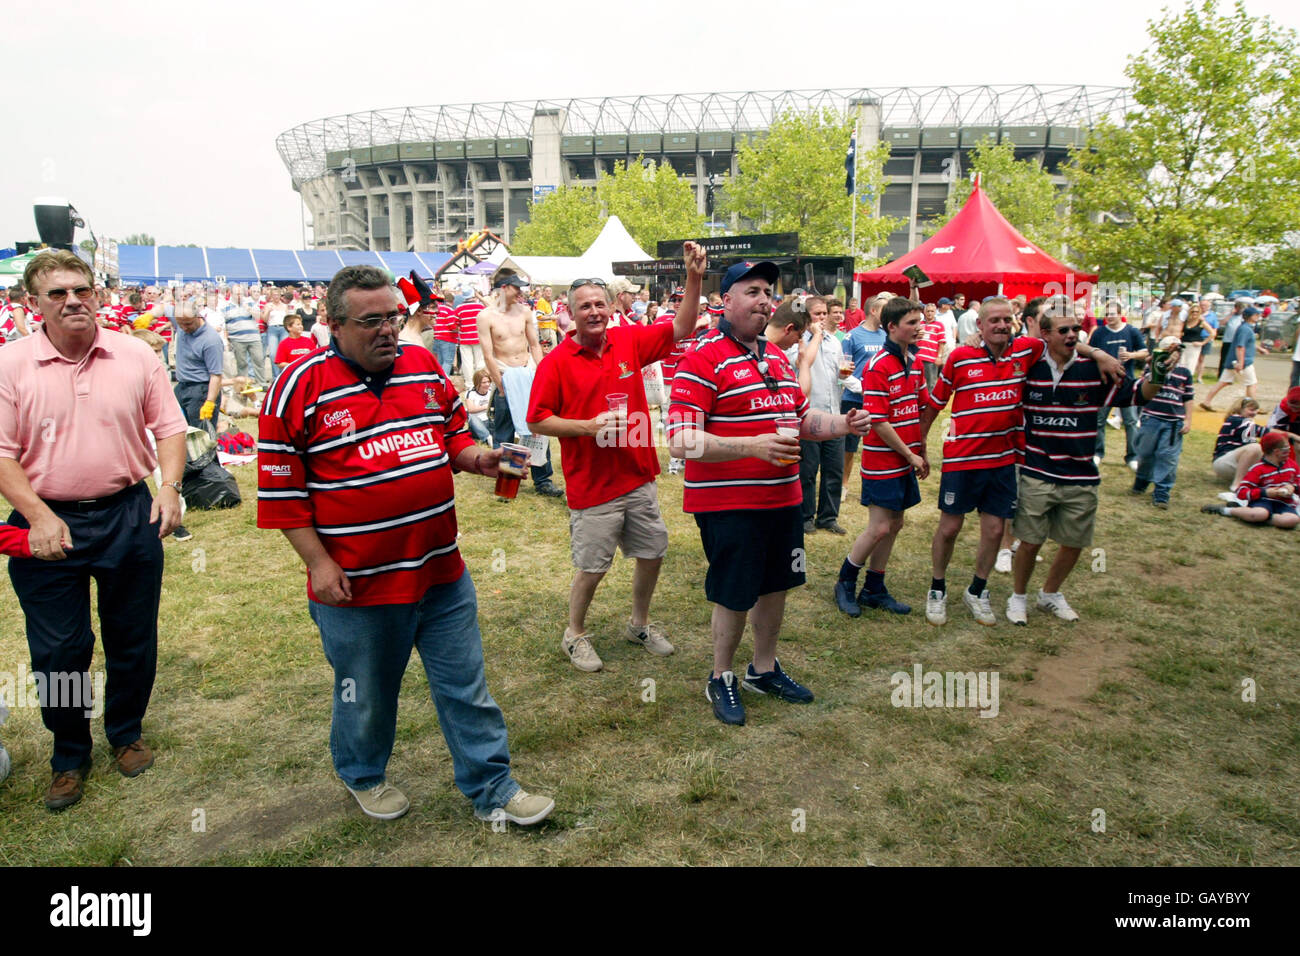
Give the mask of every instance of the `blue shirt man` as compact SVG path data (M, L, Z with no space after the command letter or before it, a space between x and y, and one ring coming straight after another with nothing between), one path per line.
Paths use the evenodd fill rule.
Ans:
M175 334L177 383L175 387L175 394L190 426L202 428L205 421L216 422L220 406L224 351L224 344L220 334L199 317L183 315L176 319L177 329Z

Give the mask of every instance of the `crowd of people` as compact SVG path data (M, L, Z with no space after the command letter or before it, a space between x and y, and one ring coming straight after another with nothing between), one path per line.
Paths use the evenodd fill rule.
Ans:
M334 672L330 749L336 773L367 815L394 820L410 803L385 777L395 740L398 686L413 649L421 657L454 766L454 780L480 817L533 825L553 811L553 799L524 791L511 774L505 719L487 689L473 582L459 552L453 474L516 481L515 446L522 448L536 495L566 500L574 571L559 649L579 672L604 668L586 616L618 549L636 562L624 639L659 657L676 653L672 637L650 615L669 536L660 508L660 435L701 538L711 614L712 668L703 690L717 720L745 724L742 689L801 705L815 695L782 667L777 651L788 591L806 583L805 536L843 535L849 547L828 594L841 614L911 614L907 591L885 583L905 514L922 501L920 482L941 471L924 617L935 627L948 622L948 574L967 515L980 514L969 583L959 600L978 624L996 624L988 582L995 570L1012 575L1005 619L1027 626L1030 584L1043 543L1060 546L1032 603L1063 621L1078 620L1062 588L1093 535L1109 420L1119 417L1134 493L1168 508L1207 344L1216 339L1208 303L1162 302L1131 324L1115 302L1096 320L1066 298L945 297L933 304L887 294L847 302L798 289L776 296L779 268L769 261L731 265L714 293L702 294L708 257L687 242L683 282L657 299L629 280L578 279L560 293L503 273L487 295L389 275L370 266L345 266L327 286L101 289L77 257L53 252L34 259L5 316L11 340L0 352L0 492L16 507L1 541L25 616L34 672L84 672L91 657L88 578L117 605L102 625L108 675L105 727L119 771L133 777L154 763L141 729L155 670L162 539L180 526L185 427L216 427L222 412L258 415L258 527L281 531L308 569L308 608ZM1260 428L1253 366L1255 305L1235 308L1220 383L1247 389L1229 411L1215 446L1213 472L1230 485L1210 512L1289 529L1298 523L1294 445L1300 441L1300 388L1293 388ZM42 714L54 737L49 809L78 802L90 764L89 720L51 700ZM126 442L121 454L85 452L106 415ZM856 530L841 511L856 464L865 516ZM76 440L47 447L35 430L45 420ZM753 629L752 657L738 678L736 658L747 623ZM554 482L550 437L558 439L564 488ZM942 461L931 463L927 437L942 430ZM107 401L92 413L78 401L89 389ZM142 480L156 468L157 498Z

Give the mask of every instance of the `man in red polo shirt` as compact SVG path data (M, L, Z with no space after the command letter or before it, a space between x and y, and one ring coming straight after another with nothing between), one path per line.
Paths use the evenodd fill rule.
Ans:
M682 360L675 375L667 431L671 454L686 459L684 510L695 515L709 566L704 587L712 604L713 670L705 690L717 718L727 724L744 724L745 714L732 664L748 618L754 628L754 656L743 679L746 689L796 703L811 703L813 694L786 675L775 655L788 590L805 583L799 440L827 440L850 432L865 434L870 417L859 408L841 416L811 409L784 354L761 335L771 319L771 288L780 276L776 264L766 261L736 263L722 278L724 317Z
M635 561L632 615L625 632L628 640L659 656L673 653L673 646L659 629L648 622L649 605L667 547L667 531L659 507L655 481L660 468L640 369L669 355L675 341L685 339L694 329L706 259L698 244L686 242L684 257L688 274L686 299L671 323L610 325L611 304L604 283L581 279L569 290L568 305L576 326L539 364L530 393L526 424L533 433L560 437L570 516L572 558L576 571L571 587L569 621L560 645L577 669L593 673L604 666L585 630L585 617L596 588L610 568L616 546ZM627 407L624 415L612 410L609 396L622 394Z

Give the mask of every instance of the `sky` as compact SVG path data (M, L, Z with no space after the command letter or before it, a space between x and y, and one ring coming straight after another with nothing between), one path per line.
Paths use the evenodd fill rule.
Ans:
M725 7L746 17L724 27L713 8L698 1L499 0L478 6L396 0L370 5L343 0L195 3L191 0L63 0L53 8L25 0L9 0L4 58L7 91L5 187L0 197L0 247L37 238L31 203L40 196L63 196L75 206L98 235L119 238L145 231L162 244L302 248L301 204L274 144L281 131L320 117L396 106L722 91L989 84L1123 85L1126 58L1143 50L1148 23L1170 0L1035 0L927 0L921 5L805 0L795 5L761 0ZM1300 29L1300 4L1293 0L1247 0L1247 12Z

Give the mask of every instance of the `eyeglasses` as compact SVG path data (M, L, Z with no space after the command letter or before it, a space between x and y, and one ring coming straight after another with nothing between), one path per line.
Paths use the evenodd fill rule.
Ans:
M75 295L78 299L85 300L90 298L94 293L94 289L90 286L80 286L72 289L58 288L50 289L43 293L46 297L55 302L60 302L65 301L69 293Z
M394 312L383 316L374 316L349 320L354 324L367 331L373 331L385 324L391 324L395 331L400 331L408 318L404 312Z
M587 279L580 279L573 282L570 287L571 291L587 285L594 285L603 288L608 284L602 279L598 278L589 278Z

